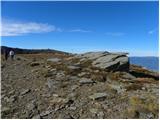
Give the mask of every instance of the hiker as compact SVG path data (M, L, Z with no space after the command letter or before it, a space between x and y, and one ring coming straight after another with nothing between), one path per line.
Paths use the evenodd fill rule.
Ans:
M8 57L8 53L9 54L7 49L5 49L4 52L5 59L7 62Z
M12 49L9 53L9 54L11 58L12 61L14 57L14 51Z

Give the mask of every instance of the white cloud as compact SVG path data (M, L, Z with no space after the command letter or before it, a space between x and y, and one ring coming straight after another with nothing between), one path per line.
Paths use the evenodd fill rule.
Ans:
M21 22L17 21L19 22L16 21L2 20L2 23L0 25L0 31L1 35L0 36L16 36L32 33L41 33L54 31L58 31L62 30L60 28L56 28L55 26L47 24L42 23L30 22Z
M113 36L121 36L125 35L125 33L119 32L107 32L106 35Z
M92 31L81 29L75 29L67 31L70 32L82 32L85 33L90 32Z
M56 31L59 32L63 32L64 30L60 28L57 28Z

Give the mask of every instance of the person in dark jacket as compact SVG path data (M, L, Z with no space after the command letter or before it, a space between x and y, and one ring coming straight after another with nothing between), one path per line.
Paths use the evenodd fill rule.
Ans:
M9 53L7 49L5 49L4 52L5 60L7 61Z

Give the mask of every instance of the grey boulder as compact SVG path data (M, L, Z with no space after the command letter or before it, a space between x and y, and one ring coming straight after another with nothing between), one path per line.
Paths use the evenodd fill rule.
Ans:
M77 57L84 60L85 59L92 60L92 66L103 69L106 69L108 71L129 71L129 59L127 55L127 53L117 53L101 52L88 52L90 53L86 53L78 55L77 56Z

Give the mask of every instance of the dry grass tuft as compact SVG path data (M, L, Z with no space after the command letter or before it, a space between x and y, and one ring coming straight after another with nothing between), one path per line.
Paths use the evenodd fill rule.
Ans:
M128 112L129 114L133 112L131 111L135 111L139 113L151 113L155 115L157 115L159 111L159 109L158 105L155 100L157 98L154 98L150 96L147 97L147 100L140 98L136 96L132 96L134 97L131 97L129 101L131 106L132 107L128 109Z
M38 74L41 75L46 78L49 77L53 76L52 72L48 71L50 70L44 69L40 69L39 71L38 69Z
M125 88L127 91L136 90L141 90L143 86L142 84L138 83L134 83L132 84L125 87Z
M91 77L92 80L101 82L105 82L107 79L107 75L108 73L107 72L103 72L99 71L100 72L93 72L90 77Z
M121 77L122 79L123 73L119 72L112 72L114 73L110 72L109 74L109 78L112 80L120 80Z
M129 118L136 119L137 118L138 120L139 116L139 112L134 108L128 108L125 112L126 116Z
M153 78L136 78L135 82L140 83L157 83L159 81L155 81Z

